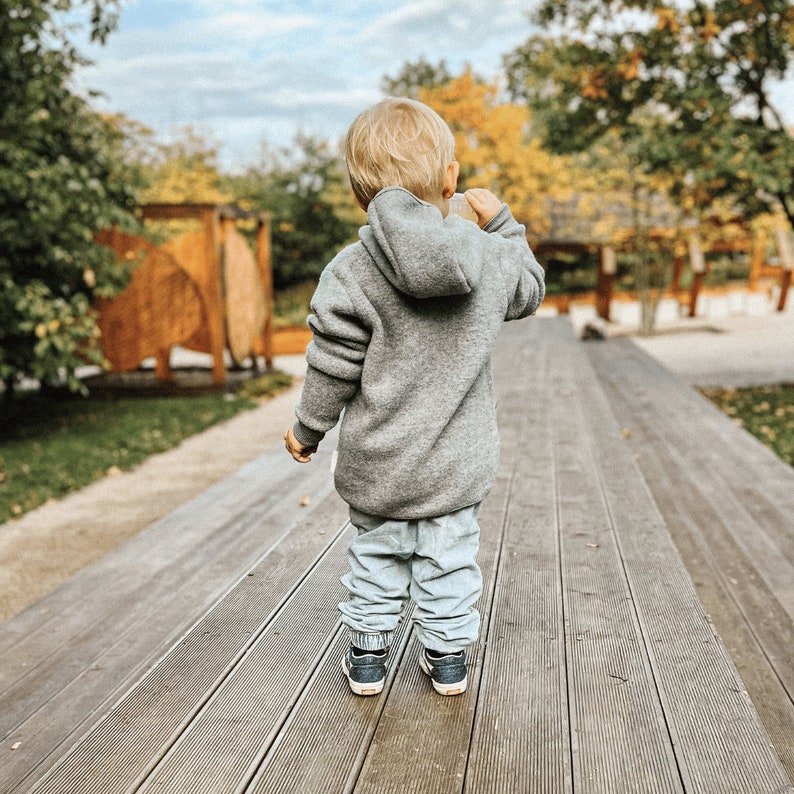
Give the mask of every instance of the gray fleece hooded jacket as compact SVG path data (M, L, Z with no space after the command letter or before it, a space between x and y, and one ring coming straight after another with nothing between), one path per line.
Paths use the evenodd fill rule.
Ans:
M368 225L360 229L360 241L341 251L322 272L308 321L314 336L307 350L308 370L296 412L295 436L305 446L317 444L342 415L335 478L336 490L349 505L365 513L397 519L427 518L448 513L483 500L493 483L499 456L496 416L492 386L491 353L502 322L534 313L544 297L544 273L527 244L524 227L515 221L506 204L484 229L455 215L443 218L441 212L400 187L381 190L368 206Z

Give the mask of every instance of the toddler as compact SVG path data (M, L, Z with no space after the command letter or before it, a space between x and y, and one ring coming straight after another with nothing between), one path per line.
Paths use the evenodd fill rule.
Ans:
M496 473L499 450L491 364L492 349L503 321L526 317L536 311L544 296L544 274L527 244L524 227L515 221L508 207L485 188L464 193L478 220L476 224L449 213L449 201L456 189L460 165L454 160L454 138L447 124L428 106L410 99L388 98L362 113L351 126L346 137L346 163L355 198L368 215L358 241L340 252L322 272L308 319L314 337L307 350L307 373L296 411L297 421L284 437L292 458L304 464L342 414L335 477L336 489L350 507L350 518L358 533L349 546L349 572L342 578L350 598L339 606L352 641L341 663L353 693L365 696L383 691L392 636L406 601L413 598L416 635L422 645L420 665L440 695L458 695L467 689L466 647L478 637L479 614L475 607L483 584L476 558L479 544L478 511Z

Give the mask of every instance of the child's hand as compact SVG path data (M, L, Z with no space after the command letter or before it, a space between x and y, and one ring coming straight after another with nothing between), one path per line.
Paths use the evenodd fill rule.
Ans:
M502 207L502 202L489 190L482 188L474 188L466 191L464 196L469 204L477 215L479 228L482 228L499 213Z
M285 444L287 450L296 461L302 463L310 462L311 458L310 456L317 451L317 445L311 446L305 446L299 442L295 436L292 428L290 427L284 436Z

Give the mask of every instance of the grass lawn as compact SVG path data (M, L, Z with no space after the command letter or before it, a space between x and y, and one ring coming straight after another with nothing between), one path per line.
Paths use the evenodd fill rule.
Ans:
M711 400L738 424L744 427L791 465L794 465L794 383L738 389L702 389L702 393Z
M223 394L182 397L154 397L107 399L89 398L50 398L37 394L22 397L13 404L13 415L0 417L0 523L20 515L52 499L57 499L100 478L130 469L151 455L175 447L184 439L255 406L257 397L275 393L291 384L291 376L275 371L247 383L232 399Z

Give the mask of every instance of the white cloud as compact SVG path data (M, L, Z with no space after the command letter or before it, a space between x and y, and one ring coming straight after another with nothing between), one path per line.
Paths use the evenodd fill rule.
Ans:
M454 5L444 0L421 0L406 3L387 14L382 15L363 33L362 40L366 43L391 43L390 51L396 53L401 50L423 48L428 52L431 60L443 55L444 51L453 53L482 47L487 42L509 40L516 44L528 34L529 28L526 3L510 0L499 2L484 0L458 0Z
M306 15L287 17L253 11L249 12L226 10L219 14L212 15L200 20L187 20L171 29L168 34L183 37L206 46L215 48L239 42L265 42L275 40L298 31L306 31L317 27L322 23L319 19Z
M423 58L434 64L444 60L453 74L468 62L478 74L490 79L500 71L502 55L520 45L531 33L526 0L345 0L304 0L300 4L274 0L128 0L122 7L121 27L102 48L78 42L78 47L97 63L80 74L79 84L105 92L106 98L97 102L99 109L125 113L163 135L189 124L208 131L222 143L222 161L229 167L248 163L264 138L273 146L289 145L297 129L332 141L341 137L354 116L379 98L383 75L395 76L405 63ZM794 124L794 80L775 90L775 98Z

